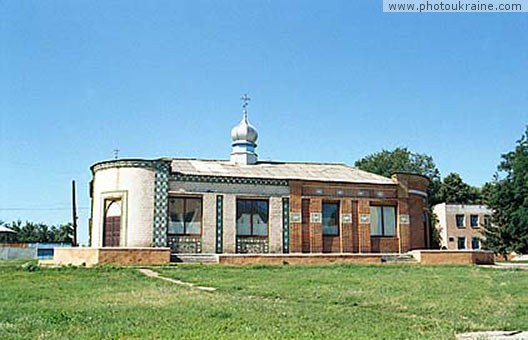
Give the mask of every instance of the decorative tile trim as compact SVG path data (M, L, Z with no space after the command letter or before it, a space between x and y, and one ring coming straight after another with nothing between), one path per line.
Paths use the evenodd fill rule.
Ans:
M185 253L183 254L202 253L202 247L201 236L183 236L169 235L168 238L168 245L170 248L172 253Z
M92 165L91 169L93 173L100 170L112 168L120 168L124 167L141 168L156 169L156 164L161 161L144 160L138 159L124 159L120 160L113 160L101 162Z
M170 171L170 163L166 161L155 161L156 169L154 191L154 210L153 233L153 245L156 247L167 247L168 206L169 177Z
M252 254L269 253L269 242L268 238L246 237L238 236L236 239L236 249L237 253L248 254Z
M405 225L410 224L410 216L406 214L403 214L402 216L401 214L399 218L400 224Z
M342 213L341 215L341 219L342 223L348 223L346 224L352 223L352 214L350 213Z
M359 219L361 224L370 224L371 222L370 214L360 214L360 219Z
M170 179L174 181L199 182L216 183L239 184L268 185L277 186L288 186L289 184L287 180L270 179L254 178L232 177L218 176L211 176L176 174L171 174Z
M301 223L302 221L302 216L300 212L290 212L290 219L291 223Z
M217 195L216 198L216 253L220 254L223 253L223 195Z
M311 213L310 216L310 223L322 223L322 214L320 213Z
M289 240L290 236L289 219L289 198L283 198L282 202L283 222L283 253L289 253Z

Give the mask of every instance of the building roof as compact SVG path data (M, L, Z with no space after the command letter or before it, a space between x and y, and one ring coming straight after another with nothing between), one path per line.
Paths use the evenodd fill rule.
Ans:
M15 233L17 232L13 230L4 226L1 226L0 224L0 233Z
M297 180L353 183L382 184L396 184L392 179L370 173L344 164L334 163L311 163L289 162L266 162L260 161L256 164L252 165L245 165L235 164L229 161L221 160L176 159L175 159L172 159L171 166L173 172L185 175L216 176L268 179Z

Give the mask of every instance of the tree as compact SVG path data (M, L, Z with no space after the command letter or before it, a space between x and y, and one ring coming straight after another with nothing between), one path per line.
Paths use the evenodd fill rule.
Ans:
M494 187L494 183L492 182L486 182L482 187L480 190L482 203L483 204L487 206L489 206L489 205L491 198L492 193L493 195Z
M439 248L439 234L434 226L435 225L436 217L432 210L432 206L440 202L439 195L439 191L441 186L440 173L436 166L432 157L424 154L414 153L404 147L398 147L391 151L385 150L369 155L355 162L355 166L363 170L378 174L383 176L388 177L397 172L403 172L416 173L428 177L431 182L428 189L429 203L428 211L431 240L430 244L432 248Z
M15 242L59 242L70 243L72 242L73 228L71 223L64 224L56 226L50 226L46 224L27 221L24 224L19 220L7 225L5 225L16 232L16 234L11 234L2 238L6 241Z
M489 207L493 210L492 219L492 224L485 227L485 237L484 246L488 249L505 256L512 252L520 253L524 254L528 253L528 126L520 140L517 141L515 149L512 151L502 155L502 160L498 166L493 185L488 188L490 192L487 197Z
M445 202L449 204L482 204L482 196L479 188L473 187L468 184L464 182L458 173L450 173L443 179L442 184L440 188L438 197L441 202Z
M432 157L424 154L414 153L409 150L405 147L398 147L391 151L385 150L369 155L355 162L355 166L363 170L378 174L383 176L388 177L397 172L405 172L421 174L429 178L431 182L429 188L429 200L432 205L438 203L438 192L441 186L440 173L436 166Z

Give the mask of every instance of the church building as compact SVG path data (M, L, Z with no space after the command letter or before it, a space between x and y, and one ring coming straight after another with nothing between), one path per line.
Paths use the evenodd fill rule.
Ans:
M403 253L410 250L428 248L429 232L427 213L427 195L428 179L417 174L397 173L387 178L340 163L323 163L259 161L256 153L258 132L248 121L246 100L242 120L231 130L232 148L230 160L206 160L191 158L120 159L98 162L91 167L93 178L90 185L91 204L90 241L92 247L170 247L172 253L233 254L237 253L282 254L305 253Z

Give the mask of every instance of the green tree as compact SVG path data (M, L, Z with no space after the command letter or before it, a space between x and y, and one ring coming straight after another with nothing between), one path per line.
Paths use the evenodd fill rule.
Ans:
M505 256L512 252L520 253L524 254L528 253L528 126L520 140L517 141L515 149L512 151L502 155L502 159L498 167L494 182L491 187L488 199L488 205L493 210L492 221L493 223L489 226L485 226L485 237L484 246L488 249Z
M1 240L5 238L6 241L15 242L59 242L70 243L72 242L73 228L71 223L63 224L56 226L52 226L42 223L37 223L26 221L24 224L19 220L5 226L8 227L16 232L16 234L10 234L8 239L6 235Z
M480 190L481 197L482 203L483 204L487 206L489 206L491 198L492 193L493 195L494 187L494 183L492 182L486 182L482 187Z
M431 182L429 188L429 200L431 204L439 203L438 197L438 193L441 186L440 173L431 156L412 152L407 147L398 147L393 150L383 150L380 152L369 155L355 162L355 166L363 170L378 174L383 176L388 177L397 172L405 172L421 174L429 178Z
M458 173L449 173L443 180L440 188L438 197L441 202L445 202L449 204L482 204L482 198L480 189L472 186L464 182Z

